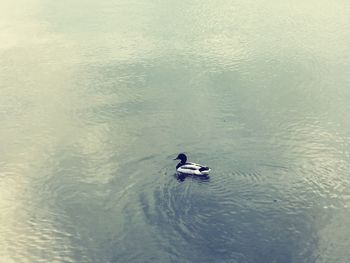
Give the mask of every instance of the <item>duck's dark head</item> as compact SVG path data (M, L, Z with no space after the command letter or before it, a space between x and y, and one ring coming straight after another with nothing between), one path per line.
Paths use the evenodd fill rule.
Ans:
M187 156L185 154L181 153L173 160L181 160L181 163L186 163L187 159Z

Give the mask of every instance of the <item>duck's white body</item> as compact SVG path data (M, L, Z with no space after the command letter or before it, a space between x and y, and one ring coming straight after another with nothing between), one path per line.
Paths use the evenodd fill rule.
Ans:
M179 173L191 175L204 176L209 174L210 170L210 168L203 166L199 164L193 163L186 163L178 167L176 171Z

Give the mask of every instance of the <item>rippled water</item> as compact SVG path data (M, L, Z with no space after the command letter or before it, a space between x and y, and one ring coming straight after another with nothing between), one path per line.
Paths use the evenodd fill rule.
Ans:
M0 262L257 262L261 263L286 262L348 263L350 256L350 121L350 2L341 0L329 1L228 1L119 1L75 0L71 1L3 0L0 6ZM174 157L180 152L186 152L191 160L211 166L212 172L209 180L189 178L182 182L174 177Z

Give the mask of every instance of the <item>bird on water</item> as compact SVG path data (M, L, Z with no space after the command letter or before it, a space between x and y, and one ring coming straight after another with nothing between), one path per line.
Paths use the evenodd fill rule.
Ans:
M180 153L174 160L180 160L179 164L176 167L176 171L181 174L191 175L200 176L207 176L209 173L211 169L209 167L194 163L188 162L187 161L187 157L184 153Z

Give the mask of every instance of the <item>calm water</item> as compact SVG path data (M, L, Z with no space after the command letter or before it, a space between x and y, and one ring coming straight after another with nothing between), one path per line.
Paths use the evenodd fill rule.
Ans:
M257 0L182 1L70 0L55 1L31 0L2 0L0 7L0 262L170 262L287 263L291 262L348 263L350 256L350 23L350 2L343 0L298 1ZM174 176L174 157L180 152L186 152L192 160L212 167L210 180L187 179L180 183Z

